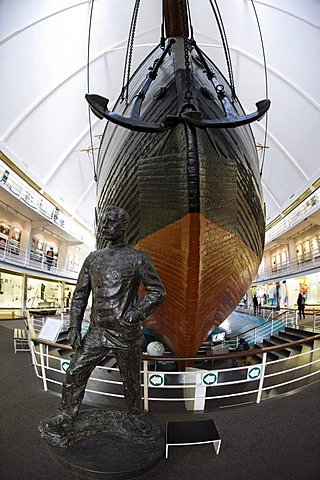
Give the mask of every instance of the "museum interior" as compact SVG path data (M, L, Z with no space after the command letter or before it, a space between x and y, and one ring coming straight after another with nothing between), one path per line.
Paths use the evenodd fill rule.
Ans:
M2 390L0 403L3 452L0 456L0 476L2 480L99 478L155 480L234 479L320 479L320 166L317 138L320 122L320 97L317 78L320 54L320 4L318 0L120 0L25 0L0 0L1 113L0 118L0 315ZM87 438L65 449L52 444L38 432L38 424L59 409L64 381L74 353L68 338L71 302L80 293L79 279L93 274L86 261L96 249L105 248L103 219L109 204L128 210L131 220L126 232L129 245L150 256L167 293L164 302L149 316L140 312L141 290L136 308L141 315L141 395L144 413L160 425L161 445L124 444L117 432L102 445L89 446ZM88 381L80 411L86 408L125 412L127 399L118 365L112 350L97 364ZM98 317L93 279L80 326L82 339ZM116 296L110 285L117 273L113 271L102 284ZM242 338L247 342L249 354L240 356ZM174 438L176 425L185 428L179 441ZM121 279L133 276L128 266ZM214 432L200 431L211 423ZM142 274L146 295L151 293Z

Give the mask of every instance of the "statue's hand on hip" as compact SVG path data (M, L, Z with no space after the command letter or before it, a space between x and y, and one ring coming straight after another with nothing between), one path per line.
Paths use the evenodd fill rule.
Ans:
M81 338L81 333L79 329L75 327L71 327L69 330L68 337L69 344L75 349L81 346L82 345Z
M125 313L121 322L122 323L126 325L134 325L138 324L140 320L142 320L140 311L139 310L135 308L131 308Z

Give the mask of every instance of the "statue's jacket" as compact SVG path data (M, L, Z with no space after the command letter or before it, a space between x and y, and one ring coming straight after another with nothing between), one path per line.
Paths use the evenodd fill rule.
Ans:
M70 314L70 327L75 327L80 330L83 317L90 294L92 292L92 306L90 320L90 325L87 335L94 336L98 343L102 344L109 348L126 348L141 339L141 328L140 323L129 325L121 323L126 312L133 308L137 309L142 320L149 316L165 298L165 290L152 262L147 254L131 248L125 244L120 246L113 246L90 253L82 266L72 300ZM139 300L138 293L141 282L145 290L145 296Z

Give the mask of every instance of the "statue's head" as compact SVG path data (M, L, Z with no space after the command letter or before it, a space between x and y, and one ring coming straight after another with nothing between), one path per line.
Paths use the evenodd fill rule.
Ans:
M109 241L114 242L118 240L123 240L125 232L128 228L130 219L127 211L119 207L111 205L106 208L102 216L100 221L99 228L103 236Z

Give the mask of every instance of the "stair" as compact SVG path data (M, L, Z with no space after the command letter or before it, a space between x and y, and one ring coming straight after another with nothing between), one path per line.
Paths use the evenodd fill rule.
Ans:
M262 357L263 353L256 353L252 355L252 362L255 363L262 363ZM278 359L278 356L272 352L267 352L267 361L272 362L270 361L274 361ZM259 344L254 344L253 347L254 350L258 350L263 348L267 345Z
M311 328L305 327L303 329L299 328L290 327L286 327L285 330L286 332L291 333L299 337L299 339L302 339L314 336L315 334Z
M292 340L287 339L276 335L272 335L269 340L272 345L278 345L285 344ZM299 346L296 348L294 347L286 348L279 350L284 356L288 357L292 354L292 350L294 350L294 353L300 353L301 349Z
M266 338L263 342L263 347L272 347L280 345L283 343L280 338L279 338L275 336L271 336L270 339L266 340ZM290 356L290 351L291 350L283 348L285 349L278 350L275 352L273 353L279 358L286 358Z
M277 336L281 341L282 339L282 343L294 342L295 341L303 339L294 333L287 332L286 330L284 331L280 331ZM293 345L295 346L290 346L290 350L292 350L296 353L301 353L302 347L301 345Z
M267 371L268 374L289 370L279 376L279 383L283 383L293 381L293 380L309 373L311 367L307 365L304 368L304 365L311 361L312 354L307 353L314 348L314 343L312 339L303 345L292 345L274 352L276 354L281 358L285 358L285 360L268 366ZM273 335L267 340L263 342L264 346L280 345L295 341L304 340L315 335L315 334L311 329L303 330L292 327L285 327L284 330L279 331L277 335ZM276 394L281 394L290 391L293 387L298 388L309 382L303 379L277 387L268 391L267 395L270 397ZM300 357L295 357L300 353L306 354ZM297 366L302 367L298 370L293 370Z

